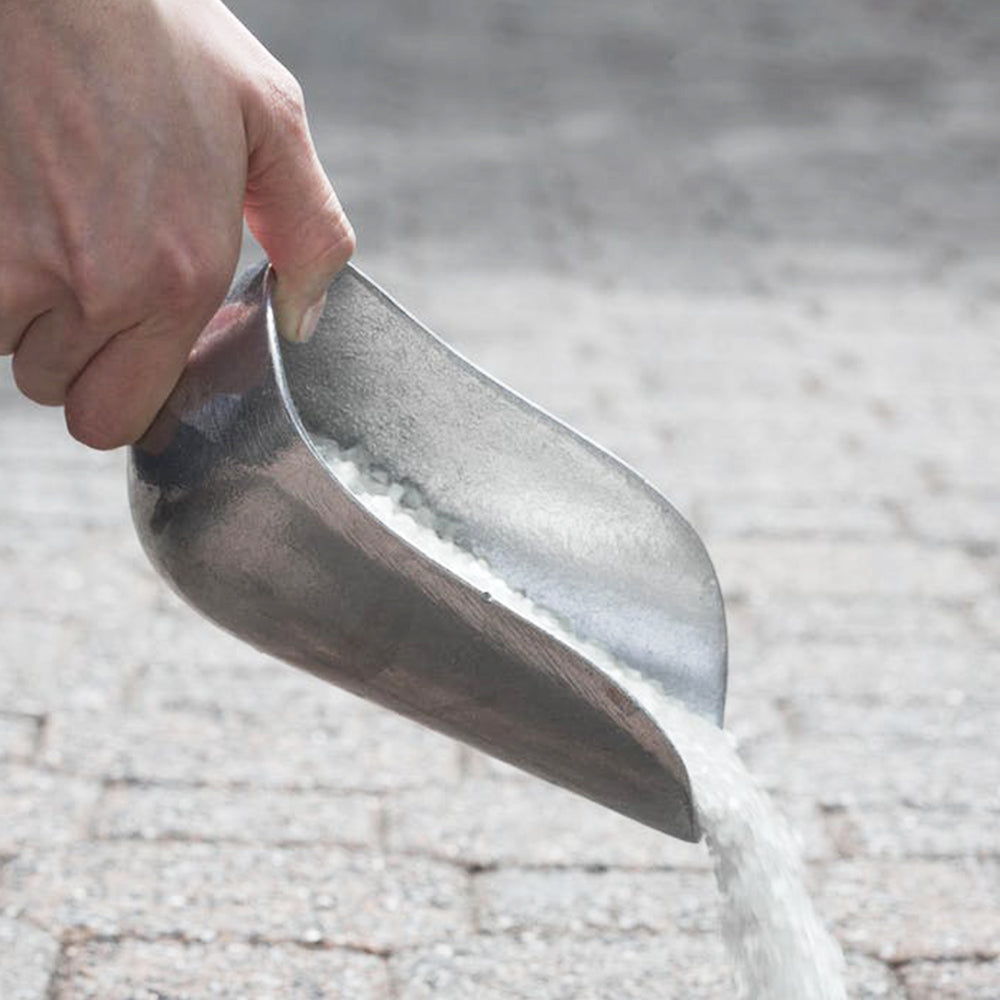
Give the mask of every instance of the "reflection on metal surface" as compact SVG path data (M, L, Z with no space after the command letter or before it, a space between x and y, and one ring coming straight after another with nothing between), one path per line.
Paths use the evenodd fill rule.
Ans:
M241 279L200 340L188 369L147 435L131 452L130 487L135 525L149 557L172 586L202 614L257 648L659 829L687 840L698 836L687 773L668 736L609 676L555 638L472 588L402 539L358 503L318 457L312 434L365 450L381 474L414 490L450 528L454 541L582 638L602 646L706 718L721 723L726 683L725 623L719 588L700 540L663 498L621 463L464 361L350 266L333 283L318 331L308 344L290 345L277 338L269 302L269 272L262 266Z

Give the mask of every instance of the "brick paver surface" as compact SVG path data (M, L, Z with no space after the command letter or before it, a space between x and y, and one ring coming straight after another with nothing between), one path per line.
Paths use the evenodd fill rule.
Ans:
M891 1000L1000 999L1000 258L1000 4L940 0L546 0L378 0L348 5L240 0L234 8L302 78L321 151L361 236L358 262L474 361L626 458L675 501L704 536L726 591L732 648L728 721L749 762L799 828L819 904L848 952L852 997ZM3 1000L164 997L605 1000L652 997L715 1000L733 996L718 933L718 908L704 849L672 842L257 655L185 610L148 568L129 525L121 454L91 454L66 438L60 416L19 399L3 366L0 387L0 990Z

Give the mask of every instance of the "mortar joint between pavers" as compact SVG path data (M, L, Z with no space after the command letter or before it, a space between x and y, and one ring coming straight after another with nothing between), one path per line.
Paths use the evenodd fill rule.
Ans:
M375 827L377 846L380 852L387 855L391 853L390 846L390 834L391 820L387 800L388 796L383 792L377 796Z
M68 967L68 954L66 942L61 936L58 940L58 951L45 991L44 1000L58 1000L62 984L67 975Z
M44 713L36 717L36 729L34 753L32 763L35 764L41 761L45 750L48 736L50 718L49 713Z
M181 930L168 932L147 934L140 931L110 932L75 926L67 928L59 940L63 949L93 944L118 945L128 941L150 944L171 942L187 946L201 946L235 944L243 944L257 948L277 947L309 951L336 952L366 955L384 959L392 957L399 949L324 939L315 941L292 937L270 936L254 933L244 935L231 932L213 932L209 934L191 935ZM28 921L39 929L51 934L51 932L34 921ZM426 941L413 947L426 947Z

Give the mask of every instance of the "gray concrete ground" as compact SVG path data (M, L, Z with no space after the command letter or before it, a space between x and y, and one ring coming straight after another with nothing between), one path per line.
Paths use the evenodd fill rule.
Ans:
M705 536L728 596L732 645L730 721L753 768L799 825L820 905L848 951L855 998L995 1000L1000 996L1000 568L1000 6L981 0L479 0L370 0L362 5L242 0L235 8L304 80L321 149L361 235L360 263L477 362L621 454L671 496ZM3 1000L182 997L600 1000L731 997L704 849L674 843L253 654L179 605L144 563L127 520L121 455L92 455L65 438L59 414L23 403L3 376L0 405L0 990Z

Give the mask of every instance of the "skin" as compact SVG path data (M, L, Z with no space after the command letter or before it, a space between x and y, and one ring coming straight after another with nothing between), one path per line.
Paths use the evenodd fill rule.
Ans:
M221 303L233 276L240 250L243 216L267 253L277 275L275 302L279 330L293 340L310 336L328 283L354 253L354 234L318 158L310 135L300 86L219 0L0 0L0 354L12 354L15 381L23 394L43 405L63 406L70 434L91 447L109 449L135 441L142 435L177 382L196 338Z

